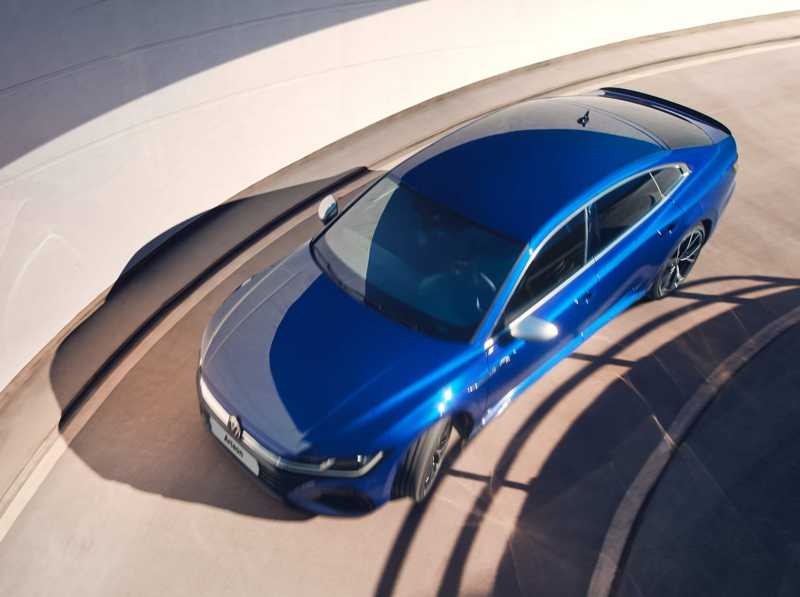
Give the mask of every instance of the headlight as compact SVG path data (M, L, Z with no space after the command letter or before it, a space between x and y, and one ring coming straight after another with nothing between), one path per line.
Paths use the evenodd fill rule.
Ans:
M333 470L360 470L368 467L371 468L383 457L384 453L381 451L376 454L370 455L359 455L353 458L333 459L334 461L330 468Z
M376 466L387 453L387 451L381 451L371 455L358 455L353 457L343 458L327 458L312 456L297 456L292 461L301 465L305 465L305 471L313 474L316 472L324 476L359 476L364 474ZM315 472L311 467L316 467ZM342 473L341 475L337 474L337 471Z
M241 442L259 457L277 468L300 474L325 477L343 477L347 478L358 477L365 474L375 467L391 450L384 450L371 455L359 455L349 458L328 458L313 456L295 456L290 459L278 456L263 446L244 429ZM230 415L214 396L201 374L199 378L199 385L200 393L207 406L222 423L226 426Z

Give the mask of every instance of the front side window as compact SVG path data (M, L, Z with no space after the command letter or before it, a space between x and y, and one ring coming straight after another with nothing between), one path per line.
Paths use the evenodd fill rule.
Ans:
M496 332L512 322L573 274L583 267L585 259L586 224L584 209L559 229L544 245L527 268L507 305Z
M593 203L589 210L590 219L591 247L593 254L601 251L634 225L656 205L661 201L662 196L652 176L648 173L637 177L613 189Z
M318 263L333 279L366 305L403 324L431 336L458 342L469 341L523 249L524 243L490 229L419 193L389 175L385 177L340 216L312 245Z

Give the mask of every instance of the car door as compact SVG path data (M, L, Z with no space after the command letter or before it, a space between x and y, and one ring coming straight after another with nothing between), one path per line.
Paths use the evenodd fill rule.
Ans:
M587 255L586 234L586 210L582 209L556 230L544 243L527 267L504 309L491 340L486 343L486 357L489 372L485 422L495 416L548 364L580 343L582 331L594 305L594 292L597 280L594 263ZM539 317L555 325L559 333L555 338L546 342L530 342L512 337L509 328L529 315Z
M668 198L669 191L678 185L685 174L676 166L641 174L617 186L591 204L588 209L589 237L589 254L595 257L598 280L596 301L597 306L589 333L636 301L648 288L676 243L684 215L684 211ZM661 193L658 181L668 192Z

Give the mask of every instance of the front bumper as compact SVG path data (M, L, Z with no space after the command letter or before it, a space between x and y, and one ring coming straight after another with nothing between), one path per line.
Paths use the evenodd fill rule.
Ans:
M291 472L278 468L255 450L243 446L258 462L258 476L254 475L240 460L233 455L211 431L210 419L214 418L223 428L227 428L228 420L223 420L223 414L219 404L211 405L206 402L200 388L200 373L198 372L197 389L201 418L206 429L223 450L248 476L274 497L293 505L319 514L343 516L355 516L367 514L387 501L390 496L391 482L397 467L396 458L386 458L363 476L355 478L321 478L316 476Z

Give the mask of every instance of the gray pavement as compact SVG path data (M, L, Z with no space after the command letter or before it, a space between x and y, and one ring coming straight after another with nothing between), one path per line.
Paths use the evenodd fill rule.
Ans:
M642 517L619 582L619 596L731 596L772 595L778 597L800 596L800 515L798 509L800 483L800 326L796 326L760 353L728 385L694 427L667 468Z
M358 520L308 516L272 500L245 478L206 434L198 420L194 376L201 333L211 314L237 285L311 236L319 225L313 216L274 242L218 286L172 328L121 381L61 457L0 544L0 595L489 595L584 595L607 527L626 488L678 410L715 366L758 330L800 303L800 209L795 192L800 186L800 102L800 48L749 55L658 74L626 83L629 87L661 95L704 111L730 126L740 145L738 188L727 212L682 291L666 301L639 303L620 316L532 387L500 418L468 444L451 449L444 474L430 501L417 507L400 500ZM795 503L791 483L774 483L772 499Z

